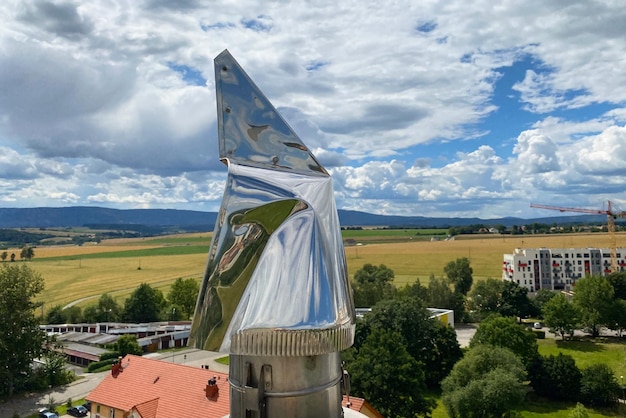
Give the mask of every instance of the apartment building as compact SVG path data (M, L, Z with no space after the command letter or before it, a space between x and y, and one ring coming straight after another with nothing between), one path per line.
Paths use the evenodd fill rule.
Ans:
M578 279L591 275L606 275L612 272L610 250L606 248L538 248L534 249L516 248L513 254L504 254L502 269L502 279L515 282L533 292L543 289L556 290L571 290ZM623 271L626 267L626 249L617 247L617 262L619 271Z

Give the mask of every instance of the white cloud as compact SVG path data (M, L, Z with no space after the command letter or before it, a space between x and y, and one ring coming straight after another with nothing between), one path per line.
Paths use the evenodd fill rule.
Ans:
M526 131L521 133L517 140L517 144L513 147L513 153L518 154L517 161L517 165L522 173L529 174L534 174L545 173L553 171L558 171L560 168L556 153L557 149L556 144L548 137L536 130L531 131Z
M626 173L626 126L611 126L599 135L589 138L580 145L582 145L577 152L580 172L588 174L599 174L611 176L624 176ZM626 181L620 180L621 185Z
M622 71L626 42L621 29L626 7L616 2L511 2L495 6L492 1L396 2L383 6L371 1L296 3L245 1L224 4L199 0L126 2L6 0L0 4L0 87L0 185L0 205L99 204L121 207L192 207L215 211L221 197L225 173L217 157L216 123L212 58L227 47L320 160L334 175L340 207L384 213L473 216L502 216L528 213L524 201L548 195L583 203L607 199L625 199L623 175L626 72ZM501 140L490 136L489 118L497 119L502 105L493 98L503 79L513 104L527 107L515 132ZM507 71L522 60L530 66L507 80Z

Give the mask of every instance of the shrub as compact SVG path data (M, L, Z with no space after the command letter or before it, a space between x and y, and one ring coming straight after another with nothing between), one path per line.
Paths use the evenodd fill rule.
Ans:
M107 352L100 355L99 360L102 361L110 359L117 359L120 355L120 353L116 351L110 351L112 352Z
M539 339L545 339L545 331L541 330L533 330L533 332L536 338Z
M585 404L593 406L606 406L616 402L620 391L620 387L610 368L605 364L600 363L592 365L582 371L581 384L581 399Z
M111 365L117 361L117 357L96 362L94 362L90 363L87 368L90 373L95 371L98 369Z
M569 400L573 401L578 400L581 382L581 373L571 356L560 353L556 356L551 355L537 359L529 368L529 375L532 387L538 395L557 400Z

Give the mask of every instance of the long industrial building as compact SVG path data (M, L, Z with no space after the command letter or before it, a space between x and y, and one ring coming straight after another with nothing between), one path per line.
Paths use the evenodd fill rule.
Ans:
M504 254L502 270L502 279L515 282L533 292L543 289L556 290L571 290L578 279L593 275L606 275L611 273L611 257L609 248L537 248L533 249L517 248L513 254ZM617 263L619 271L624 271L626 266L626 252L624 248L617 248Z

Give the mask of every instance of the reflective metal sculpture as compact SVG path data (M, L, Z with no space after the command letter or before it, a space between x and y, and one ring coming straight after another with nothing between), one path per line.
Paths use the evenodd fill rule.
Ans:
M228 177L193 322L190 343L199 348L230 353L231 417L300 417L341 416L341 370L339 352L351 346L354 338L354 310L347 277L345 258L330 176L229 53L225 50L215 60L215 70L220 158L228 165Z

